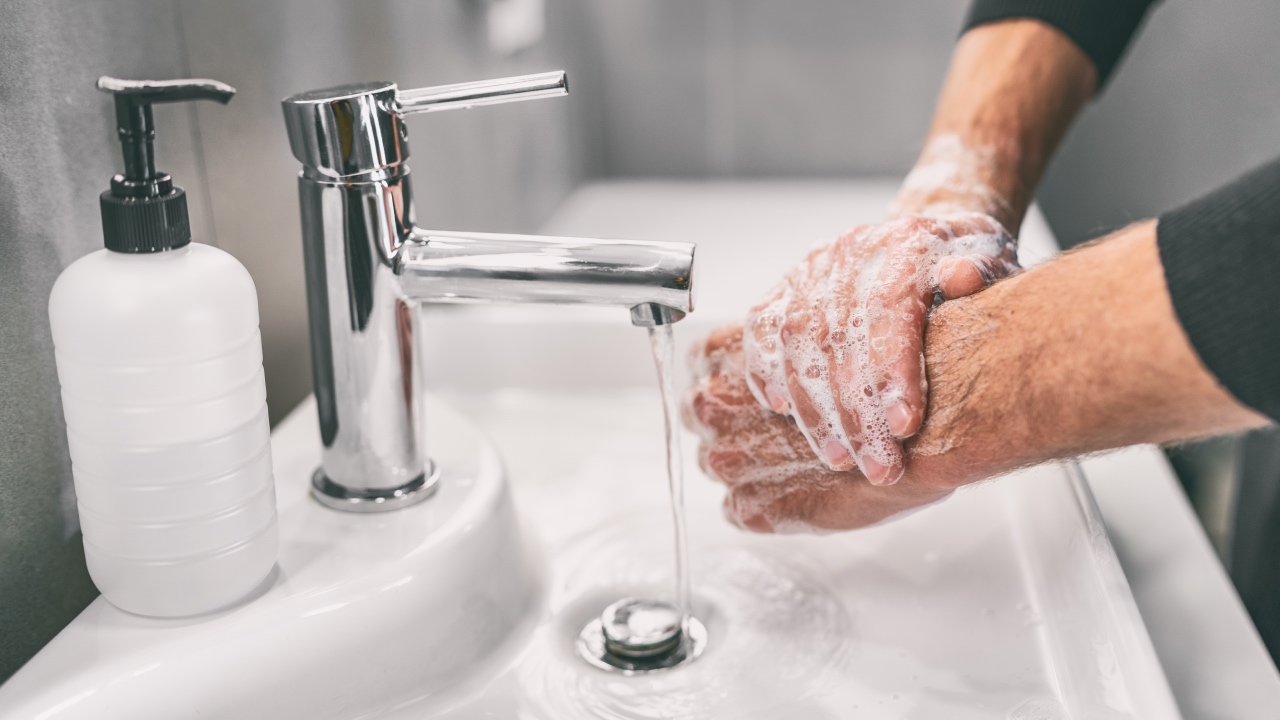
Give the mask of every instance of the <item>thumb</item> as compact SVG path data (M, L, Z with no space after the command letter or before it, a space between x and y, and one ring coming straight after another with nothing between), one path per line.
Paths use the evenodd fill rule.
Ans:
M949 300L974 294L996 281L1016 272L1019 268L1016 264L1002 257L993 257L981 255L947 257L939 263L937 271L937 287L945 299Z

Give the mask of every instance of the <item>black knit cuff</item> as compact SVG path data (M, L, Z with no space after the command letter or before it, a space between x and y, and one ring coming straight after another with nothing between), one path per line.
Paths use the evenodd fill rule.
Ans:
M1280 277L1280 160L1276 160L1203 198L1163 215L1158 222L1158 245L1172 301L1180 322L1204 364L1240 402L1280 421L1280 310L1274 290Z
M1003 20L1019 18L1033 18L1055 27L1071 38L1094 63L1098 76L1098 92L1102 90L1148 9L1158 0L974 0L964 27L965 31L980 25Z

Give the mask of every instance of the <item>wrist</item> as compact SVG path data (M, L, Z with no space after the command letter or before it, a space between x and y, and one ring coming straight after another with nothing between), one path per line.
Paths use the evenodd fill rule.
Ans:
M925 349L929 385L927 419L919 435L907 445L906 473L929 483L954 487L1041 462L1136 444L1174 442L1261 426L1266 419L1235 401L1203 367L1181 328L1169 300L1156 245L1154 222L1144 221L974 295L939 306L930 317Z
M906 447L908 473L931 484L952 488L1007 472L1037 461L1043 449L1042 427L1029 416L1027 403L1020 402L1020 381L1026 378L1036 351L1011 334L1001 310L1009 305L995 296L1005 294L1002 282L978 295L942 304L931 314L925 350L929 384L927 419L919 434Z
M958 133L935 134L926 144L917 163L906 177L890 210L890 218L910 216L939 217L964 213L980 213L996 219L1015 238L1025 210L1027 193L1023 189L1016 150L1004 143L974 144Z

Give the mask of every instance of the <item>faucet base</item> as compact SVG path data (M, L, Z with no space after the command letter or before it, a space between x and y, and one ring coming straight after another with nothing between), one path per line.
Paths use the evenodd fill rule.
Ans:
M313 474L311 484L311 495L323 506L342 511L364 513L389 511L412 506L432 496L436 490L440 476L439 466L429 459L427 471L408 483L394 488L356 489L346 487L332 481L324 473L323 468L318 468Z

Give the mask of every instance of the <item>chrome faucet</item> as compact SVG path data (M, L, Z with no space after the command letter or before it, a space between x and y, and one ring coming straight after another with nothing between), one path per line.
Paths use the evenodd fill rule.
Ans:
M527 302L619 305L631 308L632 323L645 327L676 322L692 309L694 245L424 230L414 224L405 115L564 95L568 92L565 72L550 73L403 91L391 82L363 83L306 92L282 100L292 153L304 165L298 179L315 393L324 448L322 464L312 478L312 494L326 506L357 512L389 510L414 504L433 494L439 471L425 454L422 371L414 340L418 304L425 302Z

